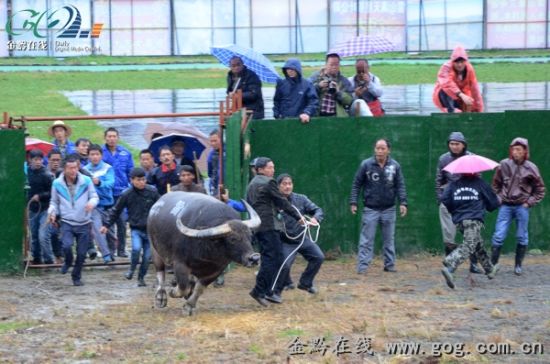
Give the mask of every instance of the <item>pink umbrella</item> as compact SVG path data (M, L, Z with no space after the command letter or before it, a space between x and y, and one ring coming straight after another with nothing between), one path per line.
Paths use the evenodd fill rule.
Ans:
M46 155L54 148L54 144L35 138L27 137L25 139L25 148L26 152L27 152L34 149L38 149L40 150Z
M499 163L485 157L477 155L471 155L463 156L448 164L444 169L446 171L455 174L473 174L494 169Z

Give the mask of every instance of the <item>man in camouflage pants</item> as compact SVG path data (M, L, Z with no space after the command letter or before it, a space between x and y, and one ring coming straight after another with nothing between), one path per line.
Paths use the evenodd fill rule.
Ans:
M453 222L463 234L463 243L443 260L443 266L442 273L446 280L447 285L454 290L455 287L453 273L462 262L472 255L475 255L485 271L489 279L494 278L499 268L498 264L494 266L483 246L483 241L481 235L481 230L484 226L484 221L485 211L494 211L499 205L497 197L488 184L484 181L476 174L463 174L459 179L450 183L444 191L442 198L442 202L451 214Z

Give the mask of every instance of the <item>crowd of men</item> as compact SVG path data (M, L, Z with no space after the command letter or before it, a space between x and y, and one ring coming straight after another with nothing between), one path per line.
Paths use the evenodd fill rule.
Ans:
M119 132L114 128L105 129L103 146L84 138L71 142L71 128L59 119L48 130L55 147L45 157L40 150L31 150L28 155L28 206L33 263L63 263L61 271L64 275L71 269L74 286L82 286L81 269L86 258L96 259L98 248L105 263L113 262L117 257L126 257L126 224L130 226L131 246L130 267L125 277L131 281L139 263L138 286L145 286L144 280L151 255L151 248L146 229L148 211L161 195L175 191L206 193L220 199L240 211L245 210L239 203L228 198L226 190L220 185L221 139L216 129L209 136L211 150L208 156L208 192L203 186L202 177L194 162L184 157L185 144L180 141L161 147L157 156L146 148L139 153L140 167L135 168L131 152L119 144ZM464 134L454 131L447 140L449 151L439 158L435 184L445 253L443 273L449 287L454 288L454 270L466 259L471 258L470 271L495 277L501 248L512 220L518 221L515 273L520 275L528 241L527 228L529 209L541 201L545 193L544 183L536 165L529 161L528 141L518 137L510 144L510 158L501 161L494 178L492 188L476 175L456 175L443 170L450 162L470 153ZM300 253L309 262L296 287L313 294L319 290L312 283L324 259L323 253L311 238L297 239L306 225L318 225L323 220L323 210L304 195L293 193L293 177L284 173L275 179L275 166L271 158L259 157L252 166L255 175L247 188L246 199L260 216L262 223L255 235L263 259L251 296L262 305L281 303L283 290L295 288L289 273L296 254ZM385 113L380 101L382 94L381 80L371 72L366 58L355 61L356 74L348 79L340 73L340 56L328 53L325 66L308 79L303 78L300 60L290 58L283 67L285 78L277 83L273 108L275 118L296 118L307 124L313 116L380 116ZM404 174L399 163L390 156L392 145L388 139L381 138L374 143L374 156L361 162L353 181L349 203L352 214L356 214L361 197L363 205L362 224L358 247L357 274L367 274L373 255L376 230L381 226L385 272L397 272L394 238L397 211L405 218L408 208ZM445 112L481 112L483 107L474 71L463 48L457 46L448 62L440 68L433 101ZM256 74L245 66L239 57L232 57L227 78L227 93L242 90L244 106L253 111L253 118L262 119L264 115L261 82ZM500 206L490 257L484 250L480 234L486 210L491 211ZM455 240L457 228L464 234L464 243L460 245ZM223 286L223 273L215 283ZM76 240L76 260L73 256L73 245ZM311 217L308 223L304 215Z

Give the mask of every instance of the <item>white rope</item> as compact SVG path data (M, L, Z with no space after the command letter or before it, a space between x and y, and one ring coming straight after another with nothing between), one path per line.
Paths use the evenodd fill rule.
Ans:
M301 218L306 221L304 228L296 237L292 237L287 234L286 227L283 220L283 223L285 235L288 239L293 240L298 240L301 236L301 241L298 245L285 259L281 265L276 276L271 290L274 290L281 273L287 261L293 256L294 256L304 243L306 236L314 243L318 243L317 242L319 236L320 228L320 223L312 223L310 218L306 216L302 215L298 208L293 205L292 206L298 213ZM315 235L315 239L312 238L311 231L311 226L318 227Z

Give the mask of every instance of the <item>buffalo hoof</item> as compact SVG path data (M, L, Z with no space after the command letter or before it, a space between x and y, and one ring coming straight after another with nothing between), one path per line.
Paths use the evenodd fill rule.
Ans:
M188 303L186 303L183 307L183 314L188 314L186 315L191 316L195 313L194 312L195 307Z
M249 256L248 259L246 266L248 267L257 265L259 264L261 255L258 253L254 253Z
M182 291L176 286L177 287L172 288L169 292L169 296L173 298L180 298L184 296L184 292Z
M158 308L163 308L167 306L168 297L166 291L163 289L162 289L158 291L157 292L155 296L155 306Z

